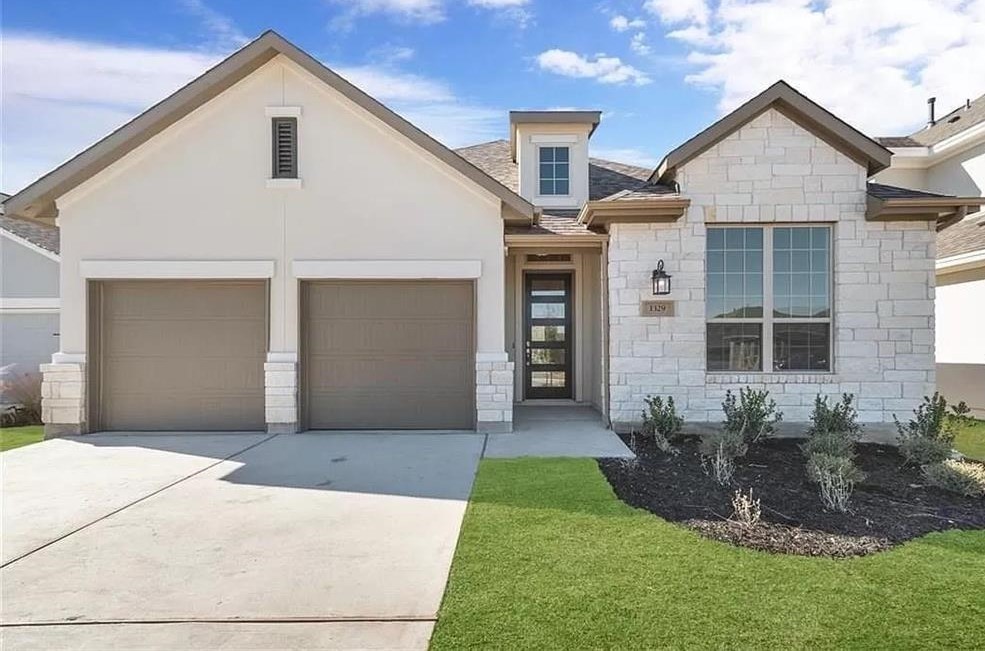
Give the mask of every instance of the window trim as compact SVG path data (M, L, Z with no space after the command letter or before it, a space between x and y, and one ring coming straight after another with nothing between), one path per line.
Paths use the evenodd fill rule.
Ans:
M835 373L835 317L834 274L835 224L831 222L785 222L751 223L738 222L706 224L705 257L705 374L716 375L736 373L766 375L770 374L793 375L831 375ZM759 318L751 317L710 319L707 313L708 292L707 243L707 231L714 229L729 229L734 228L761 228L763 233L763 316ZM829 302L829 316L825 318L814 317L778 318L773 315L774 301L774 228L802 228L826 228L828 232L828 258L827 291ZM761 370L708 370L708 356L707 325L711 323L758 323L762 325ZM828 352L829 366L828 370L787 370L774 368L774 327L775 323L786 324L814 324L821 323L829 325Z
M571 181L572 173L572 163L571 159L572 153L572 147L570 143L552 142L545 142L543 143L538 143L535 148L536 168L537 172L536 176L537 180L536 185L536 196L541 197L572 197L572 185ZM550 179L555 185L558 180L566 180L568 187L568 192L564 193L552 193L546 194L541 192L541 184L542 180L541 171L541 161L540 154L541 150L546 148L556 149L565 148L568 152L568 173L566 179L561 179L555 176ZM553 166L557 165L556 160L549 163ZM556 167L554 167L555 173L556 175Z

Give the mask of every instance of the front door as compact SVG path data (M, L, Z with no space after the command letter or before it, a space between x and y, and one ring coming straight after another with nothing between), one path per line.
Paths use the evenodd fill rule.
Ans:
M528 273L525 278L524 306L525 318L525 366L524 370L525 398L530 399L544 398L565 399L573 398L572 349L572 274L540 274Z

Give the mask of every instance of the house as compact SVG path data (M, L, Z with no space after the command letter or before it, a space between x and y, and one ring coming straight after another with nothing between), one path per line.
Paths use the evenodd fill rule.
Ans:
M57 229L49 225L4 215L0 203L0 380L9 374L26 375L39 375L39 364L49 362L53 353L58 351L59 257L59 241ZM0 200L6 200L8 195L0 193ZM4 396L0 393L0 403L4 403Z
M276 34L268 31L193 82L8 200L9 213L59 224L62 240L61 349L44 369L44 415L48 435L108 430L472 429L509 432L515 404L593 404L616 429L632 427L648 394L673 395L690 421L718 421L724 392L747 385L769 388L790 421L805 421L815 394L856 393L862 420L881 427L935 389L933 303L936 228L982 206L979 198L939 197L866 183L889 165L892 153L780 81L670 153L652 170L590 158L588 142L601 123L598 111L511 112L509 139L452 152Z
M985 320L985 225L979 214L971 214L959 223L939 233L936 269L936 347L938 389L953 401L964 400L972 409L972 415L985 419L985 338L981 335ZM905 136L877 138L894 153L890 167L876 175L875 180L936 193L980 197L985 196L985 95L964 104L937 120L935 114L935 98L930 98L927 125L915 133Z

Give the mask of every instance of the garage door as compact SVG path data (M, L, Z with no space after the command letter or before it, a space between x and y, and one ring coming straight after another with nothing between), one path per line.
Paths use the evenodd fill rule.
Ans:
M264 281L183 281L113 281L94 284L91 300L98 365L93 371L99 392L94 405L96 427L108 430L261 430L265 427L263 366L266 349L266 287Z
M334 282L306 282L303 287L303 363L304 408L310 429L472 429L474 425L474 299L471 281L364 281Z

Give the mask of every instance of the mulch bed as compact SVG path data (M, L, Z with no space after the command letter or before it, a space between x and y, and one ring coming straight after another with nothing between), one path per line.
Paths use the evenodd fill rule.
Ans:
M736 461L736 470L731 487L721 487L703 468L696 437L675 445L680 452L674 456L656 449L651 440L627 435L622 438L637 454L637 460L599 459L598 465L621 501L692 529L709 538L769 552L811 556L850 557L882 551L928 533L953 529L985 529L985 500L960 496L926 485L918 468L908 467L894 447L871 444L857 445L857 461L867 478L855 488L849 514L825 511L815 485L806 480L805 459L795 439L773 439L751 447L746 456ZM731 497L736 489L752 490L755 498L761 499L762 514L760 522L751 529L731 520Z

